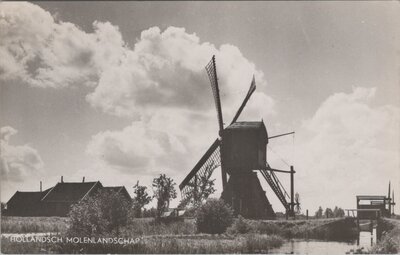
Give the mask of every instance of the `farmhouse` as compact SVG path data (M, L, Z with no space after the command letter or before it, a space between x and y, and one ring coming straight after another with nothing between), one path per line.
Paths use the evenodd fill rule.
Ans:
M92 195L101 190L107 190L119 193L128 200L132 199L124 186L110 187L104 187L100 181L94 182L69 182L64 182L62 178L55 186L43 191L33 192L23 192L17 191L10 199L7 203L7 209L5 214L11 216L67 216L72 205Z

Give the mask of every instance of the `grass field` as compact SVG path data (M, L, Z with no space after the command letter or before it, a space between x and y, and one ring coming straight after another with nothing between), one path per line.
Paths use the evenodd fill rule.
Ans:
M61 233L66 231L69 225L69 221L68 218L60 217L21 217L1 216L1 232L4 233L46 233L50 232L55 233Z
M265 221L245 220L248 227L247 232L242 234L232 233L217 235L200 234L196 232L195 220L191 219L165 224L157 224L151 218L131 219L120 233L120 237L141 238L139 243L129 245L91 244L53 244L31 243L13 243L8 239L2 236L2 253L151 253L185 253L189 254L200 253L268 253L268 250L281 246L285 239L295 237L307 238L328 239L334 237L335 230L342 220L332 219L319 220L273 221ZM61 236L65 236L68 228L68 219L57 217L2 217L2 233L57 233Z

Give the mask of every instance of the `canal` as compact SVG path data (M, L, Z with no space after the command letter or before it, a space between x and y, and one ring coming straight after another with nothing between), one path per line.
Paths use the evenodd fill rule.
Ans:
M346 254L352 253L357 250L361 250L366 251L370 249L372 245L376 243L376 232L375 229L371 236L371 232L367 231L363 231L359 232L359 240L352 240L348 242L327 241L315 240L293 239L286 241L281 247L270 250L269 253L290 254Z

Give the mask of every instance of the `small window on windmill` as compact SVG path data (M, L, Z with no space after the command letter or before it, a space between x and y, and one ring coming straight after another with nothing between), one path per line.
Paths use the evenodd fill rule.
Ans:
M261 120L260 122L236 122L229 126L223 131L222 138L221 153L222 161L229 174L234 172L255 170L264 168L266 165L266 147L268 140L267 132L264 124Z

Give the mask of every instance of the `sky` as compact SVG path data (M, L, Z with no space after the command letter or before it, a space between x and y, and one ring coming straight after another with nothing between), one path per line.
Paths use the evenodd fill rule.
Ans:
M163 172L180 183L218 135L217 117L211 89L204 67L215 54L225 126L229 123L246 94L254 73L257 87L239 121L264 121L270 135L294 131L296 135L269 140L267 156L270 165L279 169L288 169L290 164L295 166L295 190L299 193L303 211L308 209L312 215L319 207L355 208L355 195L387 195L389 180L394 188L396 203L400 206L400 19L398 2L346 2L338 1L262 2L142 2L56 2L47 1L34 3L16 2L0 2L0 67L1 201L5 202L17 191L37 191L41 180L44 188L52 187L64 175L64 181L79 182L84 175L87 181L100 181L105 185L125 185L131 194L137 181L151 189L152 179ZM265 181L259 178L276 212L283 208ZM216 198L221 194L220 173L217 168L212 177L216 179ZM289 188L289 175L277 174L285 187Z

